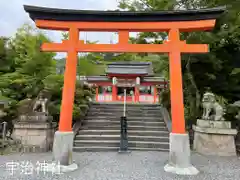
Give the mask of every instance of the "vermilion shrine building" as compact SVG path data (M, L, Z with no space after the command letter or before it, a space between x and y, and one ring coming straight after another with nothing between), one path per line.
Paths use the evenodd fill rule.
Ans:
M124 89L126 89L126 101L134 103L159 103L159 98L160 91L166 88L168 83L163 77L155 77L154 74L152 64L149 62L117 62L113 63L107 65L107 67L105 71L106 75L96 76L92 76L84 77L84 80L90 84L94 84L96 86L96 90L95 101L98 102L120 102L124 100Z

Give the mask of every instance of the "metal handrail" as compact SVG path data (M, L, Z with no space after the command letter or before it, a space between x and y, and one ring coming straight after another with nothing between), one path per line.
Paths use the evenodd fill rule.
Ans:
M123 117L126 117L126 89L124 89L124 106L123 113Z
M127 124L126 109L126 89L124 89L124 100L123 115L120 120L121 120L121 129L120 133L121 131L120 140L120 147L119 152L128 152L128 141L127 128Z

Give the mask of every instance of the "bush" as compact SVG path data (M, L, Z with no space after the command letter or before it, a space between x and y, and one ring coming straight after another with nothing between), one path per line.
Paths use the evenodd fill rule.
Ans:
M236 114L237 116L239 109L238 111L238 107L235 107L231 105L227 105L229 106L226 106L226 112L224 116L224 119L225 117L226 121L230 121L232 124L232 128L238 128L239 130L240 126L240 123L238 119L236 118Z
M59 120L61 105L62 94L63 84L63 75L51 75L45 78L44 83L45 87L51 94L51 100L49 104L49 112L53 117L55 121ZM83 116L84 116L88 109L89 99L90 98L92 97L93 93L93 89L85 85L83 85L77 82L76 85L75 95L73 111L73 119L74 121L81 118Z
M171 108L170 95L170 91L171 90L167 89L163 91L162 91L160 95L160 99L161 97L160 102L170 113Z

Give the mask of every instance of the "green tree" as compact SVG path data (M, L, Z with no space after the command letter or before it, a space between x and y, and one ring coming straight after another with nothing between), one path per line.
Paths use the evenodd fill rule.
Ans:
M102 60L98 61L103 57L101 56L99 56L96 58L97 57L91 54L89 54L84 56L79 57L78 62L78 75L91 76L96 75L100 75L104 74L105 67L106 66L102 65ZM97 59L94 59L95 58Z
M0 63L3 65L0 72L0 86L2 97L8 98L11 103L8 110L8 114L9 118L14 118L16 115L16 109L18 102L28 97L31 98L36 96L43 87L43 79L54 71L55 67L54 53L40 53L40 45L44 42L49 42L46 36L29 26L25 24L23 27L19 28L17 32L14 37L8 39L4 38L4 39L0 41L1 61Z
M119 8L121 9L125 9L133 11L146 11L163 10L167 10L174 9L178 4L179 6L179 2L175 0L132 0L121 0L119 3Z
M61 67L65 66L65 59L59 61L54 58L56 54L52 53L41 52L40 47L42 43L50 41L44 34L28 25L24 24L12 38L0 38L0 89L1 90L0 99L8 99L11 103L7 111L8 115L4 118L10 121L17 117L17 108L28 98L35 99L41 90L47 91L51 96L49 111L51 115L53 115L55 120L59 120L63 82L63 74L57 74L57 66L59 69L59 63ZM76 88L75 100L73 116L76 119L83 115L87 108L88 100L92 95L92 89L77 83ZM92 73L89 69L85 72ZM92 70L92 67L88 67ZM88 68L87 65L84 67Z
M188 43L205 43L210 44L210 53L205 55L193 55L191 54L182 56L182 65L184 86L185 108L186 118L188 121L196 119L200 114L200 102L201 96L206 90L206 88L210 88L212 92L220 96L224 97L227 101L231 102L240 98L239 95L240 85L239 62L238 58L240 53L240 47L239 43L240 37L239 35L240 31L240 18L239 14L240 10L240 1L230 0L182 0L178 1L174 0L167 1L163 0L157 0L153 1L149 0L122 0L119 4L119 8L128 10L139 11L171 10L176 9L190 9L209 8L219 6L227 6L227 12L219 19L215 29L213 32L181 33L182 39L186 39ZM152 38L156 40L160 40L159 44L165 39L166 35L165 33L141 33L134 41L137 43L146 43L147 39ZM158 43L153 40L153 43Z

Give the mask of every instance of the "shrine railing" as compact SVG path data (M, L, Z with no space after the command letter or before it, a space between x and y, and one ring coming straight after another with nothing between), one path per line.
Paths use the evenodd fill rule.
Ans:
M144 94L146 95L140 95L139 97L139 101L142 102L147 102L151 103L152 101L152 103L157 102L155 103L159 102L159 98L157 95L155 98L156 98L154 102L154 98L154 95L148 95Z
M110 94L98 94L96 98L95 99L99 102L111 102L112 100L112 95Z
M144 94L139 96L139 102L150 103L158 103L159 101L159 96L156 96L154 101L154 95L153 95ZM106 94L100 94L96 95L95 100L98 102L111 102L113 101L112 94L108 94L110 93ZM126 101L129 102L135 102L135 96L126 96ZM117 96L117 101L123 102L124 100L124 96Z

